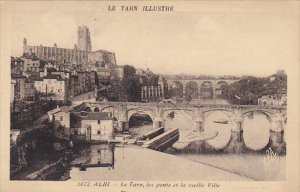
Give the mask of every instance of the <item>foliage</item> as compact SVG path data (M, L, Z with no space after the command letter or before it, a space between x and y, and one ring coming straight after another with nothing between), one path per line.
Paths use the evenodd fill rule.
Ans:
M132 66L126 65L124 67L124 78L121 80L117 80L111 81L109 85L106 90L101 91L101 95L108 99L110 101L123 101L136 102L140 101L141 85L139 81L139 77L135 74L136 69Z
M121 101L125 101L134 102L140 101L140 94L141 86L139 81L139 77L135 74L136 70L133 66L125 65L124 68L124 77L122 80L120 90L121 90L120 97Z
M111 81L111 83L108 90L107 91L107 96L108 100L113 101L120 101L121 99L122 94L123 96L122 91L123 93L122 88L122 84L121 80L114 80L116 81Z
M231 103L236 104L246 104L244 105L253 104L257 104L257 99L265 95L269 95L278 94L278 90L286 90L287 88L287 78L286 74L282 71L278 71L277 73L273 75L268 78L262 78L249 76L242 79L230 85L229 90L229 99ZM236 98L239 97L240 99ZM270 79L273 78L275 79Z

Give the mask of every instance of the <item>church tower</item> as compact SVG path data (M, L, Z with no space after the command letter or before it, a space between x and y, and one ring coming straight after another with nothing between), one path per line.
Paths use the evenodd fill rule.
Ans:
M78 50L91 51L92 51L90 35L89 28L88 30L87 26L79 26L78 31Z
M25 37L23 40L23 53L26 53L27 51L27 39Z

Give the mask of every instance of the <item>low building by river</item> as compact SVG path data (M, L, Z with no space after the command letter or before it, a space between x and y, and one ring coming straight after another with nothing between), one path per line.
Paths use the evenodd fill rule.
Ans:
M70 122L71 130L74 136L80 136L82 140L91 141L108 141L112 139L113 139L113 118L112 113L108 112L87 112L84 111L80 112L72 112L70 118Z

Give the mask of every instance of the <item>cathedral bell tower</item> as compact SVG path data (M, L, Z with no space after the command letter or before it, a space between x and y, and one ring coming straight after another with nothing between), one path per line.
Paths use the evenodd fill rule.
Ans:
M23 40L23 53L26 53L27 51L27 39L25 37Z
M78 50L82 50L90 52L91 50L92 52L91 41L89 29L87 26L80 26L78 29Z

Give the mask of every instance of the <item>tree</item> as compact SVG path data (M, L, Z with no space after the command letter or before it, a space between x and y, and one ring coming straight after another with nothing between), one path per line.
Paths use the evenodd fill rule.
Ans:
M127 98L126 97L126 101L133 102L137 102L141 100L141 86L139 80L140 79L136 76L129 76L125 78L124 78L122 82L122 91Z
M122 82L119 80L116 80L112 81L107 91L107 97L109 101L119 101L124 99L120 99L122 98L124 94L122 90L123 90L121 84L122 86Z
M108 89L106 95L109 100L116 101L125 101L136 102L140 101L141 93L141 85L139 81L139 77L135 74L136 70L133 66L128 65L124 65L124 78L121 80L123 81L117 80L110 82L109 88Z
M261 78L249 76L248 77L244 77L240 80L231 84L229 87L229 91L228 93L230 102L234 104L246 104L244 105L257 104L258 97L259 98L265 95L270 95L279 93L278 92L278 90L286 90L287 86L287 79L285 73L280 72L275 74L275 80L270 82L269 78ZM237 95L240 99L236 98Z

